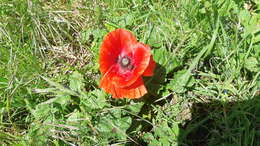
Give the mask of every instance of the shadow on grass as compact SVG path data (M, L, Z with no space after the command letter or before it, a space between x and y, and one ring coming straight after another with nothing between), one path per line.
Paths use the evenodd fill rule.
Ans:
M195 146L218 145L256 145L260 140L260 135L259 131L260 129L260 100L258 95L249 100L237 102L226 102L214 101L207 103L194 103L191 108L192 115L191 120L187 121L185 125L179 125L180 133L178 139L178 146Z
M155 101L162 97L162 94L160 93L158 94L160 88L163 87L163 83L165 83L166 73L166 69L162 66L159 64L157 64L156 67L154 75L152 78L144 78L145 83L149 94L145 95L144 97L139 100L136 100L136 102L144 102L144 104L141 109L139 113L138 112L138 117L133 117L132 122L130 126L127 130L126 132L127 134L128 135L135 140L141 145L148 145L142 141L143 140L137 138L135 134L134 136L136 130L140 127L141 128L140 131L145 132L151 131L153 127L151 124L149 124L156 114L155 112L154 114L153 107L150 105L161 105L165 104L165 100L160 100L162 101L158 102ZM144 119L146 120L140 120L140 116L141 117L143 118L144 114L145 116L150 115L150 118L149 116ZM133 143L129 143L126 145L136 145Z
M242 101L224 102L217 100L213 100L207 103L193 103L191 107L190 106L191 118L185 121L184 124L179 124L179 133L177 142L179 146L195 146L218 145L256 145L260 140L260 99L258 95L248 100ZM159 102L155 102L159 99L162 98L162 94L158 91L162 88L166 81L166 71L164 67L158 64L157 65L156 72L153 78L149 78L145 79L147 88L150 93L141 99L135 102L145 102L137 116L139 117L133 117L132 122L126 133L141 145L148 145L141 138L135 135L137 130L143 132L152 132L153 128L152 124L152 119L154 119L156 115L152 107L157 105L162 106L173 98L171 94L166 100L162 100ZM134 143L128 143L125 145L137 145ZM140 116L145 119L146 120L140 120ZM144 118L144 115L148 116Z

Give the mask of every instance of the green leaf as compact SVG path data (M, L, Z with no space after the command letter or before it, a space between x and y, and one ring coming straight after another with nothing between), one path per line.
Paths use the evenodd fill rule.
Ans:
M260 71L259 68L260 70L259 61L256 61L258 60L254 57L250 57L246 59L245 62L244 67L249 70L253 72L255 72Z
M167 74L177 67L181 65L181 63L175 55L174 55L170 52L169 52L164 48L159 48L161 49L157 49L153 50L154 58L154 59L156 62L157 63L164 67L165 67L166 71L166 75Z
M161 144L158 140L154 139L149 143L149 146L161 146Z
M52 109L52 107L48 104L40 104L38 105L37 105L35 109L31 111L33 115L36 120L42 120L44 121L49 119L51 115L50 113L52 112L53 114L54 109Z
M195 79L191 76L189 77L187 74L187 70L183 70L176 72L174 75L174 79L170 81L171 82L167 85L167 89L169 89L177 93L182 93L186 91L186 87L190 87L195 83Z
M92 97L95 101L97 104L98 102L98 107L101 108L105 107L107 104L107 99L106 101L107 94L105 94L102 90L98 89L96 89L91 92L90 93L91 96L90 95L90 99Z
M74 72L73 72L69 79L70 83L69 87L73 90L76 91L80 92L83 88L84 86L84 79L82 75L76 71Z
M160 142L162 146L170 146L169 137L162 137L159 139L159 143Z
M118 17L116 21L119 26L124 28L128 26L130 26L134 23L135 19L133 14L129 13L131 14L127 14L120 16L122 17Z
M114 109L110 110L106 113L104 113L99 122L97 125L97 129L102 133L104 137L108 138L112 138L116 137L121 140L125 140L128 136L126 133L126 130L130 127L131 121L132 121L130 116L124 116L124 112L120 109Z
M127 107L128 110L135 114L139 113L141 109L144 104L143 102L137 102L139 103L135 103L131 104L128 106Z
M87 110L92 111L94 109L100 109L106 106L107 105L106 96L108 95L99 89L96 89L90 92L86 93L83 92L81 96L82 97L81 99L81 103L87 107Z
M259 15L251 15L249 11L245 10L241 10L243 11L240 11L239 15L239 19L243 26L242 26L244 31L242 35L244 38L251 34L256 34L257 37L257 32L259 32L260 31L259 26ZM254 42L256 42L255 40Z
M152 133L145 133L142 138L143 138L144 141L148 143L149 143L153 140L155 139Z
M172 125L171 129L173 133L174 137L172 138L175 140L177 140L180 133L180 129L179 128L178 123L172 123Z
M71 100L71 97L68 95L57 95L57 97L53 99L56 99L54 101L55 103L59 103L62 107L66 106Z

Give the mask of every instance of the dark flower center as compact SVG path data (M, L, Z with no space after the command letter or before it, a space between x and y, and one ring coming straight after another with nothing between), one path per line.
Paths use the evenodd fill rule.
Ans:
M121 64L122 66L126 66L130 64L130 59L128 57L124 57L123 59L122 57Z
M119 63L121 67L127 69L132 70L133 69L133 65L131 63L131 59L127 56L121 57L120 55L119 59Z

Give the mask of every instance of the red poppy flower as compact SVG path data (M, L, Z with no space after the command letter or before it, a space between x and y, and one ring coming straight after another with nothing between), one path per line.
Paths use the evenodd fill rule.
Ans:
M143 81L142 76L153 76L153 71L156 65L151 54L151 50L149 46L144 44L137 41L134 35L130 32L126 30L122 29L116 29L105 36L102 44L100 50L100 56L99 61L100 65L100 69L102 76L100 83L100 87L104 89L107 92L111 94L113 98L139 98L146 94L147 92L146 88Z

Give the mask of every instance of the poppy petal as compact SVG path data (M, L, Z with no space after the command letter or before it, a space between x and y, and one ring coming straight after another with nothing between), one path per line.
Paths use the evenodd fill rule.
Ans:
M122 29L118 29L114 32L116 32L116 35L120 37L120 45L123 52L127 54L130 52L132 52L132 45L137 43L137 41L134 35L129 31Z
M155 67L156 67L156 63L153 59L152 55L151 55L148 67L146 69L142 75L145 76L153 76Z
M147 92L147 91L144 85L143 81L141 77L138 78L135 83L134 83L130 86L126 88L121 88L117 87L115 83L113 82L111 82L110 78L107 76L103 76L101 79L100 83L100 87L102 88L108 93L112 94L112 97L115 98L127 98L132 99L139 98L146 94Z
M147 93L147 91L144 85L142 78L140 77L134 84L126 88L121 88L115 87L115 89L117 93L112 96L114 98L121 98L136 99L141 97Z
M107 78L109 82L112 82L116 84L116 86L122 88L121 86L118 85L124 84L123 85L123 87L127 87L134 83L140 75L138 76L133 76L133 73L131 71L127 70L122 70L118 64L113 64L115 65L112 65L108 71L105 74L104 73L102 78ZM126 80L130 78L132 79L129 84L129 80Z
M101 77L100 83L100 87L105 89L108 93L113 94L115 94L114 87L112 87L111 80L114 74L114 70L113 72L115 65L114 65L112 66L111 66L109 70Z
M110 67L114 64L115 64L120 53L124 52L127 53L131 52L131 47L132 45L137 43L137 41L134 35L130 32L126 30L122 29L116 29L105 36L100 49L100 56L99 60L100 66L100 70L102 74L105 74Z
M141 97L147 93L147 91L143 81L142 76L152 76L155 68L156 64L151 55L151 50L149 46L142 43L137 42L135 36L130 32L126 30L122 29L116 29L105 36L100 49L100 55L99 59L100 67L100 71L102 76L100 82L100 87L104 89L108 93L112 94L112 98L127 98L132 99Z
M151 54L150 49L150 47L141 43L138 43L133 46L133 57L132 55L133 65L134 67L132 71L126 71L123 69L119 67L118 68L118 74L114 76L112 80L116 82L118 87L123 88L127 87L131 85L142 75L149 64Z

